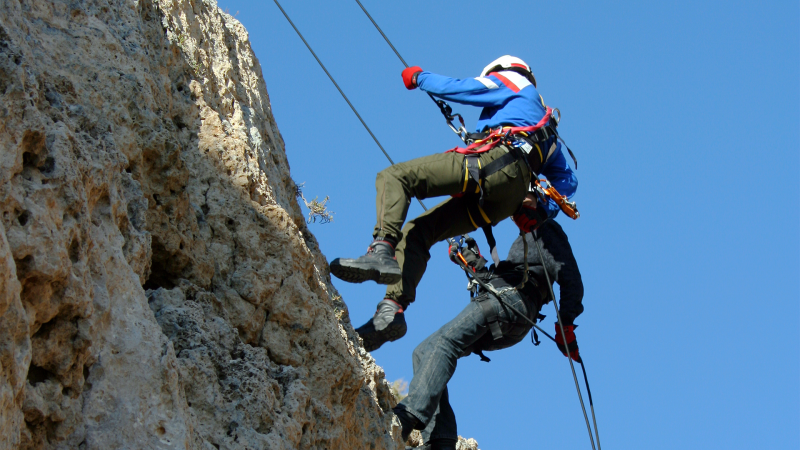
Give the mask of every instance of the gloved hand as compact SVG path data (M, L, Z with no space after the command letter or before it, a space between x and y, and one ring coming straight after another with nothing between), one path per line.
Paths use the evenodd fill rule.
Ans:
M517 211L511 218L514 222L523 233L528 233L535 230L548 219L545 208L540 205L537 206L536 202L530 203L523 203Z
M459 247L456 242L451 242L448 248L448 252L450 260L460 266L457 255L459 251Z
M558 347L564 356L567 356L567 350L569 350L569 355L574 361L581 362L578 345L576 339L576 337L574 333L575 325L565 325L563 326L566 337L566 346L564 337L561 334L561 328L556 321L555 328L555 339Z
M402 72L402 78L405 86L408 90L412 90L417 88L417 75L423 71L419 66L414 66L405 68Z
M477 243L474 238L468 237L465 241L465 247L463 248L462 255L465 259L468 265L475 270L480 270L484 268L487 262L480 253ZM457 259L457 254L459 250L458 246L451 243L448 249L450 259L455 263L460 266L460 265Z

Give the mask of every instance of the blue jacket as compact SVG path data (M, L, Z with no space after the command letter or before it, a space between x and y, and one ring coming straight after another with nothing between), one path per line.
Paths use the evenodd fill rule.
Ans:
M545 115L546 107L541 96L533 85L524 76L512 71L504 71L481 77L466 79L455 79L423 71L417 77L417 84L419 88L441 99L483 108L475 130L479 132L502 126L529 126L537 124ZM563 154L560 143L554 137L543 144L542 152L548 152L553 145L557 146L544 163L541 172L560 193L570 198L574 196L578 184L577 179ZM561 208L551 199L545 206L551 219L557 215Z

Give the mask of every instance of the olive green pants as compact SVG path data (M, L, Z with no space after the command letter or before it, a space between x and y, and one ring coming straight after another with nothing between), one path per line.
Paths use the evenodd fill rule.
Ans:
M430 255L429 249L437 242L472 231L489 223L494 225L513 214L520 205L527 194L530 182L530 173L524 161L518 160L482 180L484 203L480 207L474 183L468 183L465 164L465 155L452 152L436 154L393 165L379 173L376 180L377 198L377 222L373 235L377 237L390 237L397 240L396 257L402 272L401 281L387 288L386 297L405 305L414 301L416 288L425 272ZM463 196L450 198L403 225L412 198L424 199L432 197L463 194ZM501 145L480 155L480 166L484 167L508 152L508 147ZM468 184L472 192L463 193Z

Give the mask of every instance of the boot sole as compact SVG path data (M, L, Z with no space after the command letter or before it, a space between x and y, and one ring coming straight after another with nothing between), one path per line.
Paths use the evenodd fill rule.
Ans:
M359 334L363 341L364 348L369 352L376 350L381 347L384 343L396 341L404 336L407 331L407 326L403 317L400 321L396 320L391 323L383 330L379 331L375 330L372 332L365 335Z
M338 258L330 263L331 274L344 281L352 283L362 283L366 281L374 281L379 284L385 285L389 285L397 283L403 278L399 268L382 272L378 269L374 267L367 267L351 265L342 261Z

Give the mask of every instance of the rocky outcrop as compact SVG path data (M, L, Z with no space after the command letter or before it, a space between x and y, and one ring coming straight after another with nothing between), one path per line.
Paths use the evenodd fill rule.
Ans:
M261 72L243 27L209 0L1 0L0 5L0 288L0 429L2 448L363 449L402 449L388 411L394 402L382 371L360 345L350 325L345 304L331 286L327 265L298 205L281 137L273 118Z

